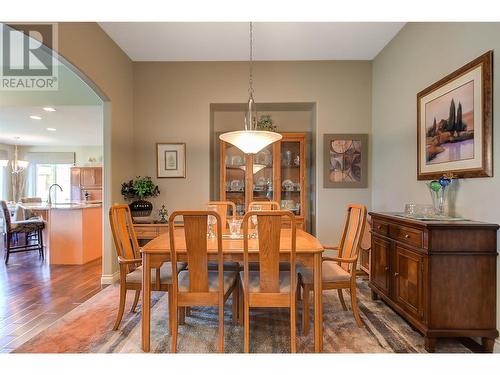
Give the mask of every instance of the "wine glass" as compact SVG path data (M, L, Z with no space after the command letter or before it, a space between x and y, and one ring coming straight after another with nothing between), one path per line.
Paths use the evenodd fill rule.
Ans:
M255 231L251 236L251 238L258 238L258 219L256 215L253 215L251 218L252 224L254 225ZM262 210L262 206L260 205L255 205L252 207L252 211L260 211Z
M207 236L210 240L211 239L215 238L214 224L216 224L216 217L211 215L209 215L208 218L208 231ZM207 208L207 210L212 211L217 211L217 207L213 205L209 205Z

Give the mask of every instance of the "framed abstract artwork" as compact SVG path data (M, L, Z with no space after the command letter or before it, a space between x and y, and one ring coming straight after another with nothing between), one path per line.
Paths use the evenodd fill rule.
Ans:
M186 147L185 143L157 143L157 178L186 178Z
M459 178L486 177L493 175L492 113L492 50L483 55L435 83L417 94L417 180L438 179L445 174Z
M366 188L368 179L367 177L368 155L367 148L368 138L368 134L324 134L324 169L323 184L324 188Z

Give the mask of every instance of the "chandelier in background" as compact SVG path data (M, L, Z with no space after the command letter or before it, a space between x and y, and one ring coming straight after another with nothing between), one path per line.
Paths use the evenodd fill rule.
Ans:
M29 163L28 161L23 160L19 160L18 155L18 146L16 143L14 150L14 159L10 162L11 166L11 173L17 175L23 171L28 167ZM0 167L4 167L8 166L9 162L9 160L5 159L4 160L0 160ZM19 136L14 139L19 140Z
M249 96L246 115L245 118L245 130L235 131L224 133L219 136L220 140L230 143L238 148L246 154L254 154L271 144L282 139L282 135L278 133L269 131L257 130L257 118L256 105L253 96L254 91L253 88L253 25L250 21L250 47L249 70Z

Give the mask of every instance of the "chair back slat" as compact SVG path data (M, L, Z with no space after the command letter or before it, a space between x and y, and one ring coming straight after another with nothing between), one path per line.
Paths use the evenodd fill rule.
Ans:
M209 293L208 260L208 250L207 229L209 216L215 217L216 223L215 222L216 233L222 232L220 215L215 211L174 211L169 218L169 233L172 268L173 275L177 275L177 262L178 256L176 246L175 227L176 229L175 219L180 216L183 216L184 238L186 246L187 260L189 275L189 293ZM216 235L217 247L217 255L219 275L219 285L222 285L223 269L222 236ZM173 280L174 291L178 291L178 280L175 276ZM219 287L219 293L223 295L223 288Z
M353 258L357 259L359 255L361 240L364 230L366 222L366 217L367 211L365 205L350 204L347 208L346 217L343 231L339 245L338 258ZM350 272L355 272L356 262L354 263L341 263L341 267Z
M259 268L260 271L259 284L260 293L280 293L280 272L279 265L280 261L281 235L281 227L283 217L289 218L291 225L290 261L291 285L295 282L295 272L296 266L295 262L296 252L296 228L295 217L290 211L274 210L268 210L266 211L250 211L243 217L244 251L244 272L245 276L244 281L246 290L248 290L248 279L249 265L248 258L249 246L248 242L249 228L249 221L252 216L257 216Z
M5 229L8 234L11 230L11 219L10 214L6 201L1 200L0 202L2 217L5 224Z
M208 292L208 265L207 242L207 215L193 216L186 216L184 218L184 227L188 262L189 274L189 292Z
M140 250L139 246L133 225L133 222L129 206L127 205L114 205L110 207L109 216L116 251L118 256L128 259L135 259L140 258Z
M281 216L257 216L258 226L259 260L260 272L260 288L261 292L275 293L279 292L279 261L281 218Z

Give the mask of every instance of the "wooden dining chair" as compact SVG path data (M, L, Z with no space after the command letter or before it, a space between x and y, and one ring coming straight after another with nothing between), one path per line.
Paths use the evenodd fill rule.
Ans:
M169 218L169 232L171 256L173 267L173 273L176 274L176 264L179 255L176 249L175 220L178 216L182 216L184 223L184 238L186 246L187 270L180 271L177 277L173 278L172 311L177 312L178 307L184 308L194 306L217 306L219 322L218 333L218 351L223 353L224 343L224 305L229 296L233 293L233 301L239 301L238 290L238 272L224 270L223 259L222 236L217 235L215 240L217 244L217 256L218 270L208 270L208 250L207 227L208 217L212 214L216 219L217 233L222 233L221 216L215 211L174 211ZM178 313L169 315L172 325L171 352L177 352L178 320ZM233 308L233 320L235 317L236 309Z
M290 307L291 352L296 353L296 294L297 286L296 263L296 227L294 215L290 211L268 210L249 212L243 217L244 251L243 265L244 269L240 274L244 299L244 352L249 353L250 326L249 309L255 307ZM291 220L291 239L289 255L290 271L280 271L280 256L281 222L284 216ZM249 220L252 215L257 215L259 233L258 240L258 253L259 271L253 271L249 270Z
M255 210L255 206L260 207L260 210L280 210L280 206L278 202L274 201L253 201L251 202L250 202L248 207L248 211L252 211Z
M134 228L129 206L124 204L111 206L109 212L109 218L120 270L120 297L119 308L113 330L117 330L119 326L123 316L125 306L127 290L134 290L136 295L130 312L135 312L139 299L142 288L142 260L138 243ZM169 308L171 307L172 273L171 262L164 262L160 269L153 269L151 272L151 290L168 292L169 302ZM185 269L185 263L177 265L176 269Z
M359 314L356 296L356 269L360 248L361 240L366 222L367 211L365 205L353 204L349 204L347 209L344 226L339 244L337 247L327 246L322 246L326 249L337 250L337 257L323 257L322 266L322 290L326 290L337 289L340 301L344 310L348 310L343 297L342 289L349 289L351 297L351 305L356 322L359 327L364 326ZM299 284L303 290L302 326L304 334L307 334L309 329L309 299L313 284L313 275L311 269L301 268L299 271Z
M248 211L254 211L257 207L260 210L280 210L280 206L278 202L274 201L253 201L250 202ZM290 264L287 262L280 262L280 271L290 271ZM250 262L250 271L258 270L259 266L258 262ZM288 221L285 226L289 227L289 223ZM254 227L251 222L250 229ZM285 224L283 221L282 224Z

